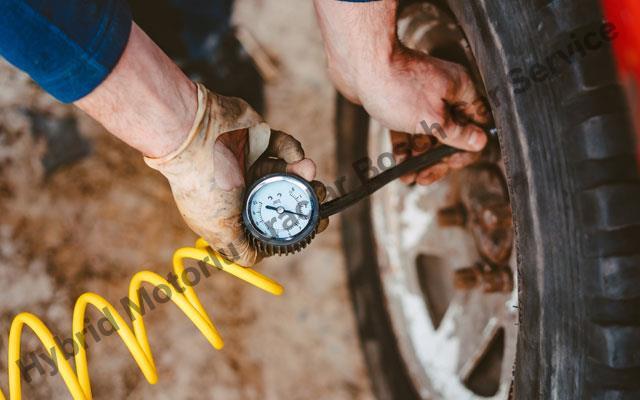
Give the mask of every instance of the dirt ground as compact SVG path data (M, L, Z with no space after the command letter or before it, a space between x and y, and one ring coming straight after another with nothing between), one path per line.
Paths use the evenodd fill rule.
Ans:
M7 339L11 320L19 311L29 311L41 317L55 334L69 336L74 300L85 291L97 292L116 304L127 292L130 277L142 268L168 274L174 249L193 244L195 237L183 223L172 201L168 186L161 176L145 166L140 155L104 132L99 126L69 106L61 105L37 88L27 77L0 62L0 384L7 394ZM292 257L270 259L260 265L259 270L284 284L286 292L281 298L272 296L219 272L198 284L197 290L227 344L222 351L215 351L180 311L168 303L145 315L160 379L155 386L148 384L116 334L89 347L89 362L95 399L367 399L372 398L357 338L339 240L338 221L334 221L306 252ZM273 127L298 135L310 157L318 162L320 178L331 183L335 177L333 119L334 93L326 75L320 37L310 2L287 1L238 0L235 19L252 32L281 63L281 76L266 87L268 120ZM90 146L90 154L80 161L46 176L41 160L48 150L45 140L38 135L31 116L35 113L51 120L67 117L77 120L78 131ZM47 376L51 369L41 360L44 375L30 369L31 383L25 383L24 398L49 399L70 398L59 376ZM23 355L41 351L37 341L27 329L23 335Z

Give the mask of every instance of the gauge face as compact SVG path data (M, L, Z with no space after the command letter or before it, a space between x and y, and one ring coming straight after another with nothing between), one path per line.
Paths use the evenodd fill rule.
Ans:
M310 185L304 180L296 176L283 174L274 174L261 178L250 188L246 200L245 209L243 215L244 221L250 232L258 238L271 244L290 244L303 239L315 230L318 217L318 203L317 198Z

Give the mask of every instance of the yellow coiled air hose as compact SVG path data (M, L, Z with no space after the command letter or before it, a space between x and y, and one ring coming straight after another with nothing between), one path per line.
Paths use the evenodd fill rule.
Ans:
M184 290L180 292L163 277L151 271L141 271L134 275L130 283L128 295L133 308L141 309L140 288L143 283L149 283L158 287L166 286L171 293L167 296L184 312L211 344L215 349L223 348L223 341L192 286L183 284L184 259L192 259L200 261L230 274L274 295L282 295L283 287L276 282L252 270L230 262L211 250L203 239L198 239L194 248L188 247L178 249L173 256L173 266L177 281ZM78 339L80 344L75 355L75 372L65 357L60 357L56 360L59 371L74 400L92 400L83 327L87 305L93 305L107 317L118 333L150 385L157 383L157 372L149 344L142 315L132 319L133 331L126 323L124 319L108 301L99 295L87 292L81 295L75 303L72 326L73 337ZM47 349L55 348L55 354L64 354L51 332L37 316L24 312L16 316L12 322L9 337L8 363L10 400L21 400L21 380L20 357L21 335L24 326L28 325ZM7 400L4 394L0 389L0 400Z

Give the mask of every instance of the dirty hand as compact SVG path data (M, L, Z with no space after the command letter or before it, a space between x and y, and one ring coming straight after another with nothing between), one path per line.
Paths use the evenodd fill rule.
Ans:
M161 158L145 158L145 162L151 167L161 172L169 181L175 200L182 215L189 226L209 243L211 247L227 258L243 266L251 266L260 260L260 256L245 237L241 215L245 186L261 176L275 172L287 172L296 174L310 181L314 179L316 167L312 160L306 158L299 142L286 133L271 130L267 124L261 122L260 116L243 100L216 95L198 83L198 106L194 124L185 141L177 150ZM326 194L326 188L319 182L313 180L312 184L321 202ZM323 221L317 230L322 231L326 226L328 221Z
M462 66L434 58L399 46L392 57L389 65L372 81L365 79L358 98L370 115L391 130L390 134L396 163L431 149L440 142L469 152L458 153L429 168L409 174L401 179L406 183L429 184L443 177L452 169L459 169L473 162L487 143L487 137L480 125L488 123L488 110L480 98L470 77Z
M439 141L448 145L473 152L479 151L487 144L487 137L479 126L488 123L490 116L469 75L462 66L431 57L404 47L397 38L396 25L397 1L387 0L365 3L336 2L329 0L314 0L324 39L330 75L339 90L352 101L361 104L372 117L391 130L394 150L398 161L428 150ZM472 153L459 153L428 169L404 178L405 182L429 183L444 175L451 168L460 168L473 161L476 155Z

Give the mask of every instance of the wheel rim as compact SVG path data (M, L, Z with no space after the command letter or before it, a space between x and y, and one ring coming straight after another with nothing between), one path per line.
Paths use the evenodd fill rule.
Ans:
M409 187L396 180L370 198L373 229L386 305L399 346L410 375L421 397L442 399L507 398L511 383L517 336L517 288L486 294L482 287L459 291L454 288L454 271L475 264L481 257L469 227L439 225L439 211L458 202L460 188L477 178L476 172L468 169L453 174L439 182L425 187ZM405 44L416 49L455 59L463 55L467 61L472 59L463 36L449 15L428 4L420 4L406 9L399 21L399 33ZM373 159L392 151L388 131L372 119L369 125L369 155ZM516 272L515 251L503 267L513 276Z

